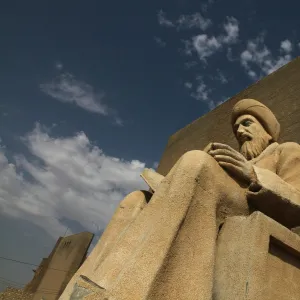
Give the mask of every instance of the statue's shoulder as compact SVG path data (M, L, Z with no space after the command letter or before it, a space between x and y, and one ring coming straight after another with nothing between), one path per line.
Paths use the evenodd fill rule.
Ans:
M286 143L279 144L277 148L280 152L288 152L292 151L299 152L300 154L300 145L298 143L294 142L284 142Z

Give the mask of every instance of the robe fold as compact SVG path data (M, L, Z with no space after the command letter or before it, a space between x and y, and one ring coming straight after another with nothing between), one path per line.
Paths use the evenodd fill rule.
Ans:
M250 204L254 205L254 207L285 226L289 228L295 227L300 225L300 144L291 142L281 144L275 143L270 145L260 156L253 160L253 164L257 179L257 183L250 185L246 194Z
M67 287L60 299L67 300L79 274L85 275L109 292L111 300L167 300L171 299L186 300L212 300L214 264L218 226L228 217L238 215L246 215L250 213L248 203L287 227L300 226L300 146L295 143L273 144L269 146L256 158L252 160L257 179L256 183L247 188L241 186L223 170L213 158L203 151L190 151L182 156L157 188L149 203L145 199L145 194L135 192L127 196L120 204L106 230L85 264L78 271ZM134 205L135 200L138 208Z

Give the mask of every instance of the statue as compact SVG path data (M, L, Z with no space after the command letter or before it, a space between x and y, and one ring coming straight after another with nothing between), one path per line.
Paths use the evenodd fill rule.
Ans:
M246 216L255 210L259 210L290 229L300 225L300 146L296 143L290 142L281 144L277 143L280 131L280 126L274 114L263 104L253 99L243 99L234 106L232 114L232 127L240 148L239 152L227 145L213 142L202 151L198 150L189 151L182 156L165 177L147 169L142 175L153 191L136 191L128 195L120 204L102 237L85 264L78 270L77 274L84 274L102 289L106 299L124 300L147 299L151 300L184 299L212 299L212 295L216 241L219 228L228 216ZM70 295L75 282L79 277L74 276L60 299L68 299L64 295Z

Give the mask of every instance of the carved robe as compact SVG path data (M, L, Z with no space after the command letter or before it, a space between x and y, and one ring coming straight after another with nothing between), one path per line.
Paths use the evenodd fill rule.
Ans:
M253 160L254 169L257 176L257 184L250 185L249 189L243 187L227 174L212 157L202 151L190 151L183 155L160 184L149 202L150 192L137 191L128 195L120 204L102 237L89 257L70 282L60 299L67 300L79 275L84 275L103 288L109 296L107 299L124 300L147 299L159 300L178 299L187 300L212 299L213 276L217 234L219 226L227 217L237 215L247 215L251 212L248 203L288 227L300 226L300 145L292 143L277 144L273 143L261 153L261 155Z
M254 169L258 180L259 188L250 186L247 192L247 196L249 203L253 204L256 208L275 220L289 228L295 227L300 225L300 147L298 143L288 142L282 144L274 143L269 146L261 155L253 160Z

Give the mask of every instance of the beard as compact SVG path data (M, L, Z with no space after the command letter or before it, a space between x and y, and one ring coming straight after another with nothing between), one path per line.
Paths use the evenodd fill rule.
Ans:
M254 159L255 158L263 152L268 146L269 145L272 138L270 135L264 132L263 133L257 132L252 140L246 141L240 146L240 153L248 160Z

